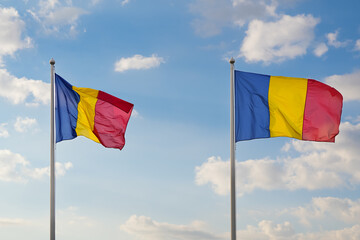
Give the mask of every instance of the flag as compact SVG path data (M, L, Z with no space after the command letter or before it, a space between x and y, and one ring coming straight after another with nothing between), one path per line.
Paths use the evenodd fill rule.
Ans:
M56 142L72 139L78 136L84 136L109 148L117 148L121 150L125 144L125 131L133 108L133 104L120 99L101 91L88 88L80 88L71 85L59 75L55 74L55 113L56 135Z
M341 117L343 97L337 90L327 85L315 80L310 79L273 76L251 73L239 71L235 71L234 77L235 85L235 140L237 141L261 138L278 137L289 137L302 140L326 142L335 142L335 136L339 133L339 126Z

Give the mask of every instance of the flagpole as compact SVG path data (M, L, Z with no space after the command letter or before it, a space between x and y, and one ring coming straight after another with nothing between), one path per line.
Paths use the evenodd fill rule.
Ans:
M54 70L55 60L52 58L49 63L50 63L51 67L51 115L50 119L51 123L50 122L51 127L50 136L50 190L50 240L55 240L55 158L54 125L54 74Z
M230 154L231 176L231 240L236 240L236 203L235 182L235 134L234 119L235 121L234 114L234 67L235 59L231 58L229 62L230 64L230 72L231 70L230 77Z

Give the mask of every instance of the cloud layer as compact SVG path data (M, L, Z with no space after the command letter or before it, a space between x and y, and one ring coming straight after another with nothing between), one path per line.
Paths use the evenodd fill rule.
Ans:
M359 162L360 150L357 145L360 139L360 123L354 125L346 121L340 125L340 133L336 139L336 144L298 141L294 140L284 146L283 151L293 151L299 156L294 158L288 156L282 157L275 160L267 158L263 159L245 161L236 163L236 177L237 194L240 196L245 193L249 193L256 189L270 190L283 189L289 190L306 189L310 190L343 187L348 187L360 184L360 160ZM229 193L229 161L224 161L219 157L211 157L204 163L195 169L196 175L195 182L199 185L210 184L216 194L225 195Z

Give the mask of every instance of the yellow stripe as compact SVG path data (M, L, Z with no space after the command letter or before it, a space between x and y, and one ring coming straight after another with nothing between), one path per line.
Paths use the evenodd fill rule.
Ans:
M99 139L97 138L93 132L94 128L95 109L96 101L97 103L98 90L96 90L88 88L80 88L73 86L73 90L77 92L80 96L80 100L78 104L78 113L77 126L75 130L78 136L81 135L86 137L98 143L100 143Z
M302 139L303 119L307 89L307 79L301 78L277 77L271 76L270 79L268 99L270 115L270 137L277 137L281 136Z

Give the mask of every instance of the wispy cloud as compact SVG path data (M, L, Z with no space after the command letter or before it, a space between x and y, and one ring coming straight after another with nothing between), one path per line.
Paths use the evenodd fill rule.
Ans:
M121 3L122 7L123 6L129 3L131 1L129 0L122 0Z
M18 218L0 218L0 226L15 225L20 225L25 223L26 221L24 219Z
M25 132L30 128L37 124L37 120L33 118L25 117L26 118L18 117L17 118L15 124L14 122L14 127L17 132Z
M9 137L9 133L6 127L8 124L6 123L1 123L0 126L0 137L6 138Z
M242 26L254 19L261 19L275 15L276 5L276 1L250 0L195 0L190 6L190 11L196 16L192 23L196 34L203 37L211 37L220 34L223 28L230 26Z
M144 240L151 240L155 239L160 240L167 240L171 239L184 240L217 240L228 239L223 236L219 236L208 231L204 230L204 223L197 221L194 222L189 225L180 225L172 224L164 222L158 222L151 219L150 217L132 215L126 222L126 223L120 226L120 229L126 232L131 235Z
M64 34L70 36L74 36L78 33L77 28L78 23L80 16L87 14L89 12L81 8L72 6L72 1L66 1L63 3L58 0L40 0L37 9L28 9L28 13L41 25L43 29L46 34L55 34L59 33Z
M360 51L360 39L358 39L357 41L356 39L355 48L353 48L357 51Z
M145 57L141 55L135 55L131 57L126 58L122 58L115 63L115 71L118 72L123 72L129 70L137 70L148 69L158 67L161 63L165 63L164 59L161 57L159 57L155 54L153 54L149 57Z

